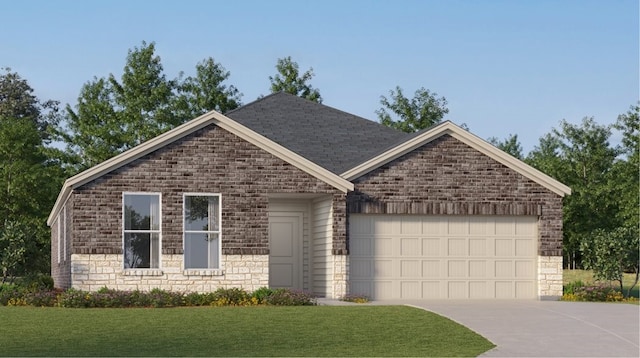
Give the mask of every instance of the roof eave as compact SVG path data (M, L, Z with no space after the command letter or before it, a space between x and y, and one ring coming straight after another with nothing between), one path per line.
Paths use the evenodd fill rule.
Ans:
M405 142L398 145L375 157L368 160L341 174L343 178L352 181L381 166L430 142L443 135L448 134L484 154L539 184L562 197L571 194L571 189L567 186L534 168L506 153L466 130L461 128L449 121L446 121Z
M211 111L179 126L133 148L80 173L66 180L60 192L47 220L47 224L51 226L62 207L74 189L100 177L129 163L211 124L216 125L249 142L319 179L344 193L354 190L352 183L312 162L261 135L225 116L215 111Z

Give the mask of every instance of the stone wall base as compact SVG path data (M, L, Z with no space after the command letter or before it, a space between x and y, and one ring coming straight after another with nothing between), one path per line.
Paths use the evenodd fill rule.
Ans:
M333 271L333 282L332 280L333 290L332 297L329 298L338 299L343 297L348 294L348 285L349 273L348 275L349 266L348 255L333 255L333 262L334 266Z
M538 256L538 296L540 300L558 300L562 297L563 291L563 256Z
M186 292L211 292L221 288L239 287L251 292L261 287L268 287L268 273L269 259L268 255L222 255L223 268L216 270L195 269L187 270L182 269L183 255L162 255L162 267L158 269L146 269L124 270L122 254L72 254L71 283L73 288L88 291L96 291L103 287L121 290L135 290L148 291L156 288L173 291Z

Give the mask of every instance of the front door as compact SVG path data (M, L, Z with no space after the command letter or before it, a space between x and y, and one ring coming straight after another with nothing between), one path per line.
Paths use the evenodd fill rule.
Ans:
M271 212L269 215L269 240L270 244L269 267L269 286L273 288L284 288L302 290L302 226L303 214L300 212Z

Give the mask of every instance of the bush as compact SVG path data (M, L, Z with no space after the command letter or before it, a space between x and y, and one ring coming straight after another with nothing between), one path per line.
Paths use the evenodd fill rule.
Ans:
M568 285L563 286L563 294L574 294L576 290L577 289L581 288L585 285L584 284L581 280L579 280L566 284Z
M61 290L42 289L38 290L29 289L15 285L2 285L0 289L0 305L11 306L44 306L51 307L56 306L68 308L88 308L167 307L190 306L228 306L281 305L291 306L298 305L316 305L316 298L307 293L282 289L271 289L264 287L257 290L250 294L239 288L222 288L210 293L183 293L154 289L148 292L138 291L123 291L115 290L104 287L95 292L89 292L75 289Z
M315 297L311 294L300 291L296 291L284 289L274 289L271 295L267 296L267 301L266 299L268 305L289 306L299 306L316 305L317 301Z
M344 296L340 299L342 301L356 303L367 303L371 300L365 295L353 294L349 294Z
M584 286L581 281L577 281L566 286L561 300L568 301L601 302L626 302L635 301L636 299L632 297L630 298L625 298L622 292L609 285L598 285Z

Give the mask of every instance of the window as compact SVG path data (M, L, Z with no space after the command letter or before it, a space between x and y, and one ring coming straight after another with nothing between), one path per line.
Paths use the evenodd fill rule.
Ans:
M185 269L219 269L220 245L220 222L221 218L220 207L220 196L211 194L185 194L184 199L184 259Z
M125 193L123 196L123 215L124 269L141 268L159 268L161 227L160 218L160 194L142 193Z

